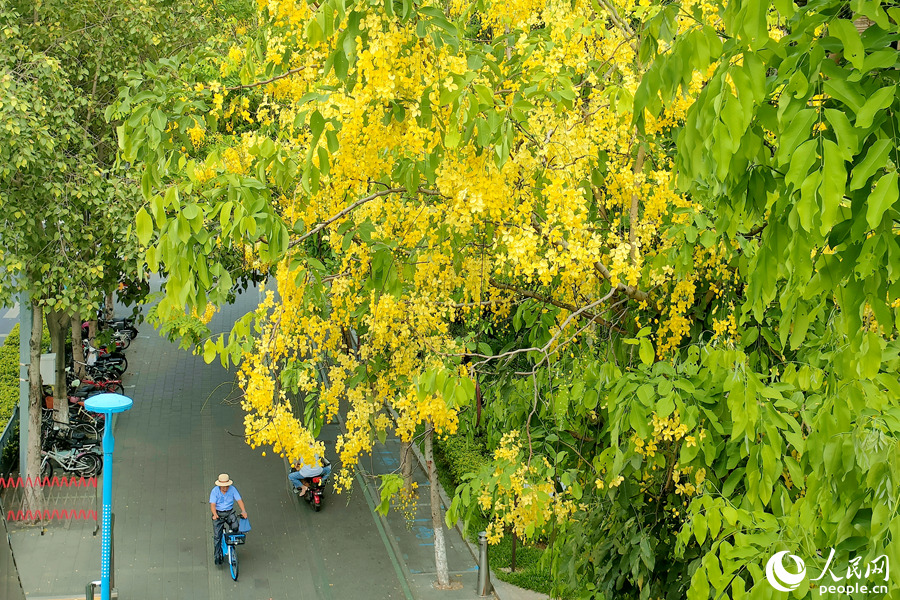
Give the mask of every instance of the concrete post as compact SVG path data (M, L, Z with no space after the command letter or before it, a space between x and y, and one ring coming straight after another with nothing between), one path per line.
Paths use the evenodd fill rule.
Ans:
M492 594L493 588L490 578L490 569L488 559L488 545L486 531L479 532L479 554L478 575L476 591L480 597L485 597Z

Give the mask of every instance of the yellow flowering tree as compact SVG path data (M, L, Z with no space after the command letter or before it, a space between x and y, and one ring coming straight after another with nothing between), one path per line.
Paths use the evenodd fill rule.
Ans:
M311 454L320 425L342 411L346 428L337 445L343 467L335 485L348 487L353 467L390 430L406 442L460 430L486 438L493 460L457 489L448 520L484 511L492 542L511 529L520 538L550 540L557 590L574 597L681 598L772 596L759 564L784 545L813 557L829 545L849 549L870 509L871 553L886 548L900 522L875 504L895 507L895 454L896 367L894 270L883 278L876 257L891 256L895 172L886 161L888 120L874 115L897 102L883 93L869 106L856 74L843 88L821 82L819 72L766 71L811 51L831 83L842 62L837 41L851 40L850 64L889 79L888 34L872 36L861 48L842 24L834 37L817 30L838 5L804 7L705 2L611 4L578 0L440 3L258 0L260 29L239 36L227 51L169 61L120 94L120 142L125 159L142 165L145 206L135 226L151 269L163 265L170 274L160 311L203 311L226 301L239 268L269 275L272 286L259 309L201 346L206 358L239 363L248 442L294 458ZM849 189L876 193L877 208L841 199L835 180L817 180L812 166L834 158L834 146L855 165ZM839 115L855 103L865 119L850 130ZM876 155L858 143L877 122ZM813 227L823 190L828 226ZM806 136L810 143L796 167L789 157ZM865 4L882 33L891 19ZM825 503L838 520L821 519L817 503ZM835 130L811 127L824 114ZM293 409L294 396L304 397L303 415Z

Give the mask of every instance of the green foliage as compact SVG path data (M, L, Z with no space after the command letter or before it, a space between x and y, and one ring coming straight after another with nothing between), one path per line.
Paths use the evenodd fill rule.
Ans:
M392 498L403 488L404 482L403 477L397 474L380 475L381 482L380 491L380 502L376 509L381 515L386 515L389 511Z
M493 576L517 586L543 593L550 593L552 588L552 576L548 565L543 561L545 548L532 542L518 542L516 548L516 571L509 572L512 556L512 536L505 536L498 544L490 546L489 558ZM436 438L434 444L434 454L440 482L446 490L452 490L466 481L490 462L483 441L469 440L465 435L455 434ZM487 522L481 515L471 515L466 531L470 542L478 544L478 532L484 529Z
M15 407L19 401L20 388L19 383L19 325L16 323L0 348L0 428L5 427Z
M867 560L883 553L900 565L900 384L899 336L900 260L898 169L898 9L891 2L799 2L657 3L648 7L637 41L646 71L632 100L641 141L671 150L680 190L692 207L676 210L683 222L664 231L661 254L643 271L667 269L695 288L685 308L686 331L665 353L665 329L653 340L633 322L665 321L663 312L619 293L608 336L589 330L550 363L533 350L479 367L486 399L477 425L467 389L464 431L485 434L486 450L496 449L502 435L517 427L539 483L552 483L555 495L578 503L572 517L525 531L530 538L550 540L555 592L582 598L770 598L775 593L761 571L767 557L786 548L813 564L831 548ZM314 143L302 165L267 138L249 149L263 158L259 177L224 174L215 196L199 210L188 198L197 178L165 179L187 162L185 132L214 99L208 87L184 100L181 75L204 73L202 61L178 56L130 79L119 106L125 157L144 164L142 188L149 210L139 218L138 235L151 245L147 264L171 267L166 308L223 301L236 278L235 249L261 244L260 261L274 261L286 251L289 229L271 206L278 194L316 191L329 154L315 166L312 149L327 127L321 112L297 117L309 125ZM440 151L452 151L477 128L480 147L493 151L498 166L506 163L517 128L525 126L531 102L513 99L504 117L494 110L491 89L466 73L438 98L468 123L448 134ZM533 298L519 303L497 347L476 345L478 323L457 336L485 355L543 346L551 339L561 311ZM480 492L497 488L489 460L478 469L476 455L450 441L442 481L457 490L454 506L478 521ZM344 82L353 75L360 12L354 11L322 68ZM644 121L683 95L697 72L703 77L712 69L684 121L650 135ZM413 13L427 32L456 50L465 38L438 8L401 6L404 21ZM391 248L373 244L372 279L390 293L403 292ZM434 183L439 160L398 159L395 179L411 190L419 179ZM569 84L530 97L571 112L575 95ZM426 391L455 389L445 371L431 369L423 378ZM231 353L249 336L249 330L209 347L210 355ZM713 253L721 278L698 277L696 259ZM300 275L321 282L327 257L318 255ZM328 25L315 20L306 29L307 39L322 40ZM861 36L850 21L861 15L876 23ZM350 248L355 234L349 221L336 231ZM719 336L725 316L734 319L734 336ZM182 138L160 144L170 121ZM487 84L523 83L499 72ZM328 304L321 285L310 286L320 307ZM599 166L585 187L600 186L605 175ZM465 59L495 64L489 53L472 53ZM420 123L433 127L430 107L424 106ZM290 230L300 235L308 225L298 221ZM804 585L794 598L816 593ZM503 56L505 39L492 49ZM248 85L244 71L233 78Z
M451 477L452 485L449 489L453 489L465 480L467 475L479 471L487 462L484 444L468 440L465 436L457 435L449 435L435 439L435 451L448 470Z

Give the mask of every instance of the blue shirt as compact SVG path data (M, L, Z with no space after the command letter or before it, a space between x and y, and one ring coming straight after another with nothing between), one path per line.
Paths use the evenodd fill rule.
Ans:
M305 463L301 456L294 464L294 467L299 470L300 477L304 478L308 478L320 475L324 470L320 463L320 458L318 454L314 454L314 463L310 465Z
M235 501L242 499L237 489L233 485L228 488L227 492L223 494L221 490L218 486L214 487L211 492L209 502L214 503L217 511L227 511L232 509Z

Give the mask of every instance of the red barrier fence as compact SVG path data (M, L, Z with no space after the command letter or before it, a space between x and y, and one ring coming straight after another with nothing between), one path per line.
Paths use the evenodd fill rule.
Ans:
M15 521L19 520L30 521L62 519L72 519L97 520L98 516L96 510L56 510L46 509L42 511L25 511L21 510L15 511L9 510L6 517L6 521Z
M97 501L98 485L98 477L60 476L38 478L15 476L11 474L7 476L0 475L0 493L3 497L3 512L6 516L6 521L27 521L78 520L97 521L99 506ZM25 497L28 489L40 490L40 503L32 509L26 509Z
M13 488L13 489L23 487L28 488L35 487L39 488L46 487L57 488L84 487L97 488L98 480L96 477L83 478L85 477L55 477L36 478L26 477L28 478L10 476L6 478L0 476L0 489Z

